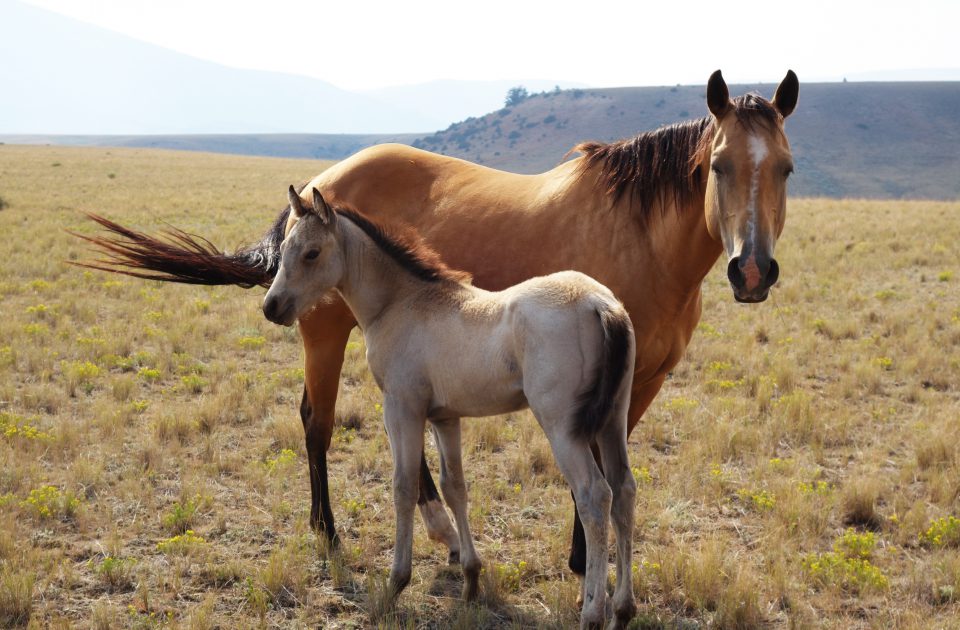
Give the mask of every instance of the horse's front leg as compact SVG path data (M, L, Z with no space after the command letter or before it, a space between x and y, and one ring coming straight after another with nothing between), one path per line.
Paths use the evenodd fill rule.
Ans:
M396 522L396 533L393 563L389 582L392 597L396 597L409 583L412 571L413 515L419 492L419 469L423 453L423 438L426 414L417 405L386 394L384 405L384 419L394 459L394 472L393 487Z
M338 541L329 497L326 452L329 447L334 426L335 410L345 346L355 322L353 316L340 299L333 303L318 307L300 319L299 326L305 350L305 381L300 413L304 429L311 487L310 525L321 532L335 545Z

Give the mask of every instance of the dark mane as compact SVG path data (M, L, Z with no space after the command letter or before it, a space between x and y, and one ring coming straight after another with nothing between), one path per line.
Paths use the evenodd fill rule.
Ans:
M436 251L429 247L417 231L409 227L393 226L389 227L376 223L352 208L340 206L334 209L338 216L348 219L369 236L380 249L404 269L420 279L429 282L438 282L445 280L460 282L469 282L471 278L470 274L449 268Z
M702 193L700 165L712 142L714 131L713 117L708 117L672 124L650 132L643 132L635 137L611 143L587 142L579 144L570 151L583 153L583 160L579 168L581 175L595 167L599 169L597 185L602 187L615 203L626 195L632 196L637 206L637 218L645 222L658 201L663 212L672 204L678 212ZM748 94L732 99L734 113L739 123L750 130L758 123L766 128L774 127L782 122L782 117L769 101L756 94Z

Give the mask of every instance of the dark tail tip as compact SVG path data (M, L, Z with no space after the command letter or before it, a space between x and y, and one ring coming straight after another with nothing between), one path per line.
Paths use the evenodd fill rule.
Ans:
M601 308L597 310L603 334L601 353L592 384L582 395L574 429L574 438L591 441L603 427L612 412L618 390L627 374L629 368L627 360L632 339L632 330L630 321L625 312Z
M279 245L283 237L282 229L277 230L282 221L285 225L287 209L278 219L274 226L261 242L254 246L240 249L231 255L221 252L207 239L172 227L158 238L128 228L96 214L86 213L88 217L107 230L109 236L89 236L70 233L92 244L104 257L97 260L73 263L78 266L147 279L190 284L211 285L235 285L245 288L271 285L279 263Z

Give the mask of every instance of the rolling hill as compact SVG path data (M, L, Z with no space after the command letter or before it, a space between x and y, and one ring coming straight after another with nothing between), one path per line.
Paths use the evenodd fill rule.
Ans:
M956 199L960 194L960 82L844 83L801 84L799 106L786 124L797 166L791 185L792 194L803 196ZM417 139L413 145L502 169L531 173L551 169L574 144L585 140L612 141L666 124L706 114L704 86L678 86L667 88L626 88L559 91L536 94L517 105L456 124L445 130ZM754 90L770 98L776 85L731 85L731 95Z
M341 159L365 147L385 142L400 142L503 169L529 173L547 170L560 162L571 147L584 140L611 141L705 113L704 86L677 86L551 91L533 95L516 106L466 120L429 135L405 134L230 134L122 136L44 136L0 135L0 142L20 144L53 144L148 147L281 157ZM953 199L960 197L960 82L849 83L801 84L800 104L786 124L797 167L791 186L792 196L831 197ZM775 85L733 85L732 95L754 90L770 97Z

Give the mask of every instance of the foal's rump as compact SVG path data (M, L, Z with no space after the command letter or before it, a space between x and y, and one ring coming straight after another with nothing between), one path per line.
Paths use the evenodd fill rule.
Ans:
M517 320L514 328L521 340L524 387L532 407L551 410L558 415L575 415L571 430L576 438L590 440L602 429L614 412L625 413L634 358L634 335L629 316L623 306L604 285L579 272L565 271L529 280L514 287L518 294L511 306ZM574 409L570 408L570 392L578 393Z

